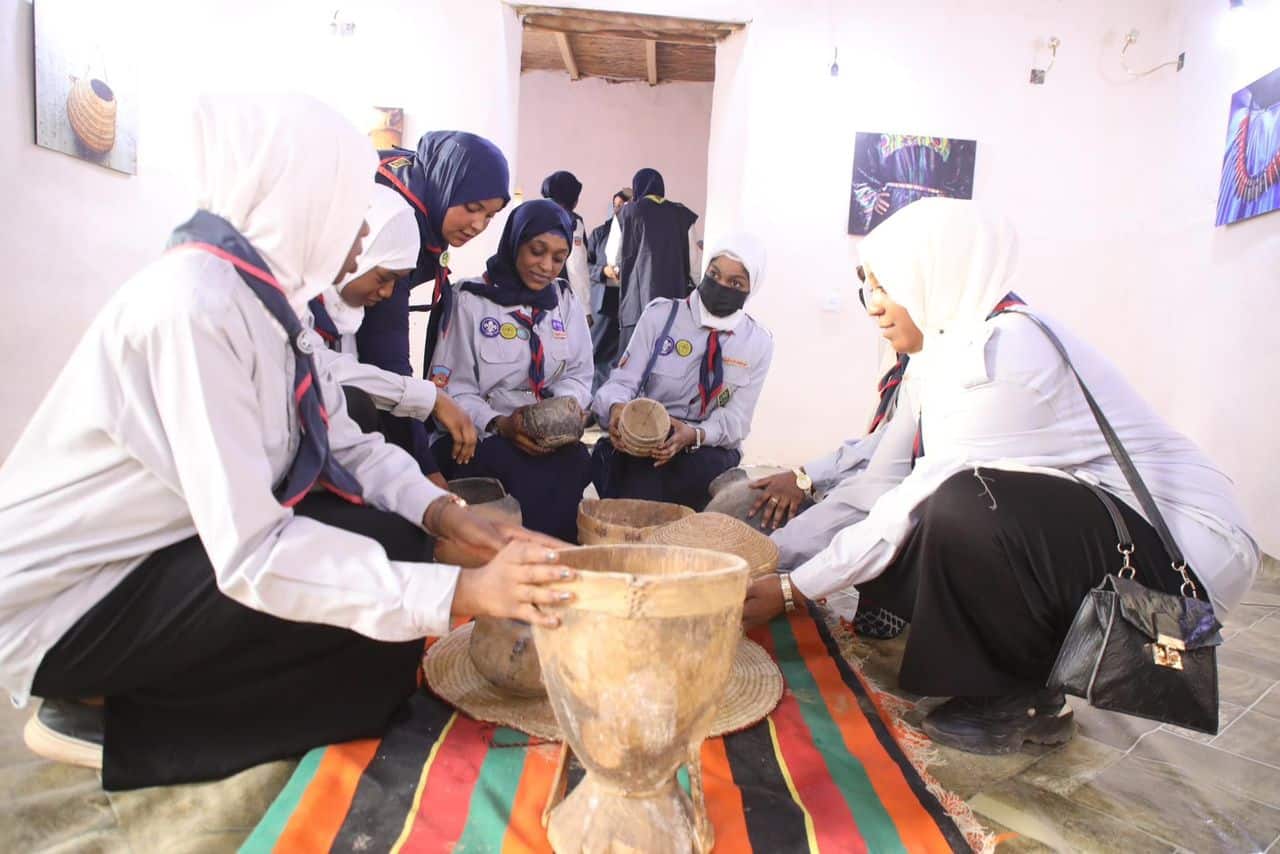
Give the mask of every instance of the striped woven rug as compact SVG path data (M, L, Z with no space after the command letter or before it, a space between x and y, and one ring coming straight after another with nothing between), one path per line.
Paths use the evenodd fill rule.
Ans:
M788 688L777 710L747 730L703 743L704 784L718 852L923 852L971 850L968 842L893 735L892 725L862 678L843 658L826 624L798 613L749 634L778 661ZM352 742L311 750L242 849L246 852L494 852L498 854L551 851L539 820L552 780L559 745L538 742L515 730L479 723L458 713L424 690L411 700L411 713L381 739ZM580 768L570 775L570 788L582 777Z

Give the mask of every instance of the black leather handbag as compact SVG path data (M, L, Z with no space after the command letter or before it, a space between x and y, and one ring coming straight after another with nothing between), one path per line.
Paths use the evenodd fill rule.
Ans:
M1179 596L1155 590L1136 582L1132 561L1134 544L1114 499L1104 491L1086 482L1106 507L1115 525L1122 564L1115 574L1108 574L1082 603L1064 641L1047 683L1049 687L1083 698L1096 707L1213 734L1218 732L1218 679L1215 648L1222 643L1219 623L1206 594L1203 600L1190 571L1155 502L1132 461L1055 334L1042 321L1025 310L1009 309L1030 319L1047 335L1074 375L1112 453L1172 561L1172 570L1183 578Z

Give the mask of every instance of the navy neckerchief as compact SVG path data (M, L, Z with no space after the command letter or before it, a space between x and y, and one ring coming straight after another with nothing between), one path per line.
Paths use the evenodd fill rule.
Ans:
M997 304L987 316L985 320L990 320L1014 306L1026 304L1015 292L1008 292ZM924 455L922 427L922 415L914 438L911 465L913 469L917 459ZM899 363L904 371L906 366L906 355L899 355ZM896 398L896 384L893 393ZM901 378L901 374L899 374L899 385Z
M558 306L558 289L568 285L559 278L538 292L521 284L517 287L500 285L491 281L487 273L481 281L466 281L459 286L461 290L475 294L506 308L517 306L530 306L532 312L528 314L517 309L508 313L529 333L530 362L529 373L530 386L538 400L546 398L545 363L545 352L536 328L545 313Z
M542 401L546 396L545 361L544 349L536 328L545 314L545 310L537 307L531 309L530 315L518 309L509 313L529 334L530 364L528 375L531 389L537 400Z
M700 418L705 418L711 405L721 395L724 385L724 373L722 347L719 335L732 335L733 331L708 328L705 351L699 367L699 381L698 388L700 404ZM686 297L685 301L692 311L690 303L691 297ZM699 310L705 310L704 306Z
M332 456L327 437L328 415L319 391L311 352L313 347L306 330L291 306L282 288L252 245L226 219L200 209L190 220L173 231L169 247L204 251L232 264L244 282L283 328L293 350L295 361L293 398L297 408L301 432L299 448L283 480L273 491L278 501L286 507L294 507L318 483L353 504L363 504L361 485Z
M307 304L312 316L314 329L330 349L340 350L341 344L341 335L325 305L324 295L316 297Z

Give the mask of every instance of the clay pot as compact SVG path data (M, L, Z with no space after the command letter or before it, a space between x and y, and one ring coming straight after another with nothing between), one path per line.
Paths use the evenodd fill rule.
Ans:
M542 696L545 692L541 684L540 671L528 624L519 621L484 617L477 617L467 652L470 659L480 673L499 690L518 696ZM450 491L462 497L474 511L501 521L520 523L523 518L518 502L506 492L500 481L492 478L461 478L449 482ZM440 540L435 547L436 561L468 567L478 567L489 561L489 555L447 540Z
M69 123L80 142L89 150L97 154L104 154L113 148L116 134L117 103L112 88L104 81L94 78L78 78L73 84L67 98L67 108Z
M584 433L584 414L576 399L569 397L552 397L520 409L521 430L540 445L547 448L558 448L578 441Z
M584 499L580 504L578 515L578 528L579 544L586 545L625 543L641 543L647 529L672 522L694 513L694 509L681 505L635 499Z
M449 490L466 500L471 509L497 520L521 524L522 516L519 504L514 497L507 494L500 481L493 478L461 478L449 482ZM492 555L446 539L438 539L435 544L434 559L438 562L470 568L481 566L489 561Z
M700 748L711 727L737 645L748 571L742 558L710 551L660 546L611 545L561 551L560 561L580 571L576 579L561 586L577 595L571 603L553 608L563 622L557 629L533 628L549 699L567 743L560 762L562 774L571 751L586 769L586 777L563 801L551 808L547 817L548 839L556 852L601 852L630 851L663 854L710 851L715 839L707 816L701 779ZM678 785L676 773L682 764L689 769L691 797ZM553 803L560 787L553 786Z
M493 686L502 692L521 697L537 697L545 695L540 666L529 624L518 620L487 617L476 617L468 649L469 657L476 668Z
M762 524L763 509L753 517L748 518L747 514L756 501L761 497L761 491L749 487L750 479L745 471L740 468L734 468L723 473L712 481L709 486L710 500L705 508L705 512L716 512L730 516L748 525L757 531L767 535L773 532L774 528L765 528ZM801 512L813 506L814 502L806 496L797 512Z

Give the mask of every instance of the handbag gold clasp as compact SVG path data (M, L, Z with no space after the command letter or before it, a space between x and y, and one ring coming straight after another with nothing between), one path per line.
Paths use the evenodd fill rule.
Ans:
M1156 665L1180 671L1183 670L1182 652L1186 650L1183 640L1160 633L1157 637L1156 643L1151 644L1153 656L1153 660Z

